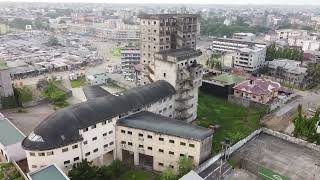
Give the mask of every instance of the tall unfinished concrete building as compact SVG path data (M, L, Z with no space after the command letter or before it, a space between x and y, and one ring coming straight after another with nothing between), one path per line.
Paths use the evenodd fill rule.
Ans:
M198 15L192 14L161 14L151 15L149 14L140 16L141 30L141 63L143 67L141 74L141 84L147 84L159 80L166 80L174 86L177 92L176 97L175 110L175 118L189 122L195 119L197 115L198 89L202 84L202 66L197 63L202 51L196 51L196 43L198 24Z

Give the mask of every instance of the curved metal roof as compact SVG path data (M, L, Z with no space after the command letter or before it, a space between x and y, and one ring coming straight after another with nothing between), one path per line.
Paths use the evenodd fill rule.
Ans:
M49 116L34 129L33 133L28 136L39 136L42 141L32 141L31 138L25 138L22 143L23 148L27 150L49 150L65 146L81 140L82 138L79 133L79 129L85 128L103 121L142 107L146 105L151 104L164 98L175 94L175 89L171 84L165 81L157 81L157 82L128 90L118 94L98 98L74 105L57 111Z

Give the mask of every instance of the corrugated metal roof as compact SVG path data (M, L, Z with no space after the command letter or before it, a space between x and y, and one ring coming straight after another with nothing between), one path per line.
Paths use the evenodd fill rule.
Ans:
M200 141L212 135L213 132L211 130L182 121L162 116L158 114L153 113L146 111L141 112L137 113L118 120L117 125L122 126L149 131L178 137Z
M43 142L32 141L27 138L24 139L22 144L25 149L32 150L46 150L61 147L78 141L82 138L79 133L79 129L82 129L103 121L117 116L142 107L156 102L164 98L174 95L175 91L174 87L169 83L162 80L146 85L131 89L115 95L110 95L94 99L59 110L48 117L34 129L34 134L42 137Z

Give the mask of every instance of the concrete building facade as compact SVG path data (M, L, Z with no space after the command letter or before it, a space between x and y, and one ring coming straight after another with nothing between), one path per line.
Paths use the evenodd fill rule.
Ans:
M249 72L253 72L256 71L265 65L266 52L266 48L263 48L254 47L250 48L243 48L239 49L235 55L234 62L234 67L241 68Z
M140 16L140 28L141 34L140 39L141 49L141 63L143 66L141 84L146 84L159 79L153 79L153 76L155 68L155 63L154 54L158 52L167 51L173 49L179 49L186 48L195 49L196 47L197 32L198 26L198 15L192 14L158 14L154 15L149 14Z
M176 89L175 102L175 118L179 120L183 120L187 122L193 121L197 116L198 94L199 88L202 84L203 66L198 63L199 59L197 58L201 55L201 51L194 50L190 49L184 50L171 50L166 52L162 52L155 54L155 79L165 79Z
M133 47L126 47L121 49L121 56L120 54L121 60L121 69L125 79L130 79L134 80L136 79L136 75L135 66L136 65L140 63L140 52L139 48Z
M192 125L181 121L168 118L152 113L144 111L122 119L117 122L116 131L116 148L117 146L116 154L117 158L127 163L153 170L162 171L169 167L173 168L176 172L178 169L178 163L180 156L186 156L192 160L195 167L196 167L210 156L212 137L212 131Z
M22 145L26 152L27 156L28 164L30 171L34 171L51 164L55 164L65 172L71 169L73 165L85 159L92 161L94 165L104 165L110 163L114 158L115 143L116 139L115 130L116 123L119 119L136 113L142 111L147 111L159 114L166 117L174 117L174 100L175 90L168 82L162 81L157 82L125 91L121 93L108 95L104 97L101 97L68 107L54 113L37 126L31 134L23 140Z

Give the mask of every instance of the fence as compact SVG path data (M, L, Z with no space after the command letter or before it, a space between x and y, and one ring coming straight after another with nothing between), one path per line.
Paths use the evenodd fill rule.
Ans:
M222 152L215 156L209 159L200 165L196 170L197 174L201 172L220 159L224 154L225 153L228 155L230 155L239 149L247 143L259 135L259 134L264 133L284 140L289 142L303 146L319 152L320 152L320 146L312 143L307 142L307 141L290 136L270 129L264 128L260 128L252 133L248 136L235 144L226 151L228 152ZM254 168L258 168L255 165L251 167ZM244 162L241 164L245 164Z
M236 151L240 148L245 144L251 140L262 132L262 129L258 129L245 138L235 144L226 151L228 152L225 152L227 155L231 155L232 153ZM224 151L206 161L199 166L196 170L197 173L199 173L201 172L220 159L224 154Z
M14 161L12 161L12 163L18 171L21 176L26 180L29 180L22 170L21 169L18 164Z

